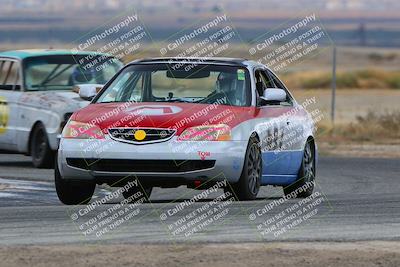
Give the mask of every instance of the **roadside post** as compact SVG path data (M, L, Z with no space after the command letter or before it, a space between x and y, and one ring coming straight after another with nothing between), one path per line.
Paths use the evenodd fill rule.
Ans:
M331 86L332 90L331 103L331 117L332 125L334 125L335 119L335 115L336 89L336 57L337 55L336 50L336 46L333 46L332 68L332 81Z

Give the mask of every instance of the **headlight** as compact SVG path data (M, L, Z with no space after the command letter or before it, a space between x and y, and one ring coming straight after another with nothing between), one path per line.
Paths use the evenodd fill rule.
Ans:
M198 126L187 128L183 132L178 138L179 141L227 141L231 140L231 129L228 125L222 124L216 125Z
M70 120L66 125L63 130L62 135L63 138L86 139L103 139L104 135L100 128L97 126L92 124L86 123Z

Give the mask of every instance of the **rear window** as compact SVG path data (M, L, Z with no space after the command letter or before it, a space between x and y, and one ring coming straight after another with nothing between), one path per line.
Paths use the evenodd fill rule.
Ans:
M7 90L19 90L20 88L19 66L19 62L17 61L5 60L0 60L0 89Z

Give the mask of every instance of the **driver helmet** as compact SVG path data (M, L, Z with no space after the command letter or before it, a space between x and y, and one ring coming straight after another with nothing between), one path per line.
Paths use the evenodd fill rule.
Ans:
M221 72L218 76L216 84L217 92L222 92L227 93L233 91L235 91L235 88L236 74L234 73Z

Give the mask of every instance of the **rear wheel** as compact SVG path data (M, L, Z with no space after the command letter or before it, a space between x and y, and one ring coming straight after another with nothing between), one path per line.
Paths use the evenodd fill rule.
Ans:
M56 162L55 167L55 185L57 194L59 199L63 204L70 205L87 204L91 199L93 195L96 186L94 182L88 181L71 181L63 179L60 174L58 167Z
M304 150L301 166L298 174L298 178L296 182L288 186L283 188L285 196L291 194L298 198L304 198L310 196L313 192L314 188L315 176L315 153L312 144L308 140Z
M251 138L248 145L246 152L244 164L241 176L238 182L229 186L224 190L233 193L234 197L239 200L252 200L256 199L258 193L261 185L262 165L261 152L260 147L256 138Z
M35 168L48 168L53 166L54 160L54 151L51 150L47 136L45 128L42 124L38 124L33 130L32 135L30 141L30 151L32 158L32 162Z

